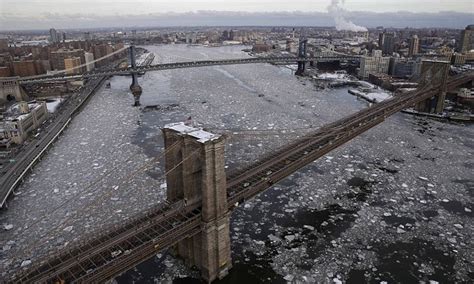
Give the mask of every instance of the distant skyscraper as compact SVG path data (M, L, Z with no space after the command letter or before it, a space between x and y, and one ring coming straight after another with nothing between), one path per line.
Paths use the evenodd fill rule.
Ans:
M419 53L419 39L417 35L413 35L410 41L409 52L409 56L411 57Z
M95 64L92 61L94 60L94 56L93 53L85 52L84 55L86 65L86 69L88 72L93 70L95 68Z
M91 36L90 32L85 32L84 35L84 40L89 41L91 40Z
M58 43L59 41L59 37L57 31L53 28L51 28L49 32L50 32L50 42L53 43Z
M382 48L383 54L391 56L395 50L395 46L396 38L394 33L385 33L384 35L383 46Z
M461 53L466 53L471 50L474 49L474 25L468 25L465 30L462 31L461 35L461 39L460 43L459 50Z
M385 36L385 32L383 32L379 34L379 38L378 43L380 49L382 49L384 44Z
M229 40L229 32L226 30L224 30L222 35L222 39L225 40Z

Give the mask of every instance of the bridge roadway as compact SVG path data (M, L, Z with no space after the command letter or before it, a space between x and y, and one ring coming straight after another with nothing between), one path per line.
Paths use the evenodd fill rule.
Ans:
M100 283L134 267L164 249L200 231L201 217L199 203L185 206L180 202L172 204L167 203L107 231L98 233L99 237L86 240L55 255L50 255L47 259L20 272L11 282L18 283L56 282L60 280L77 283ZM246 168L228 176L227 187L229 210L234 209L237 205L264 191L276 183L334 149L382 122L388 117L401 110L431 97L438 92L439 85L427 87L387 100L323 127L316 132L309 134ZM447 85L448 90L473 80L474 73L454 77Z
M295 63L299 61L309 62L314 61L321 62L325 62L341 60L359 60L360 56L324 54L318 56L301 58L291 56L283 57L262 57L239 59L211 60L159 64L146 66L139 66L135 68L115 69L88 72L81 75L48 75L40 76L24 77L19 80L19 84L26 84L41 83L51 81L77 80L85 78L119 75L127 75L133 73L140 73L150 71L155 71L176 69L189 68L204 67L222 65L254 64L259 63Z

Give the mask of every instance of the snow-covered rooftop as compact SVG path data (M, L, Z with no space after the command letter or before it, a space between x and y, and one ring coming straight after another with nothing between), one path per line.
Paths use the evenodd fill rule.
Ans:
M169 129L194 137L198 139L197 141L201 143L205 143L219 138L220 136L221 135L211 133L203 130L201 128L197 128L186 125L182 122L178 122L180 123L174 123L165 125L164 129Z

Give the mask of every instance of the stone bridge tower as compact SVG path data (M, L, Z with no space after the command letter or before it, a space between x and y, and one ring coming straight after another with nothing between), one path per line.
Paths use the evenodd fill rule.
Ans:
M225 147L225 139L221 136L217 135L195 128L187 126L182 123L166 125L163 130L166 154L165 159L167 175L167 197L169 201L185 200L185 205L200 204L202 211L202 231L198 234L179 242L175 248L178 255L184 259L186 263L200 269L202 278L209 282L227 275L228 271L232 266L231 259L229 223L229 213L227 201L226 181L224 153Z
M26 101L28 100L28 96L24 89L20 86L18 81L19 77L10 77L6 78L0 78L0 105L4 104L10 101Z
M446 87L450 64L448 61L442 61L426 60L422 62L421 71L419 82L420 87L425 87L423 86L430 85L441 84L438 94L424 101L420 102L415 105L415 110L422 112L431 113L442 113L444 108L444 103L446 96Z

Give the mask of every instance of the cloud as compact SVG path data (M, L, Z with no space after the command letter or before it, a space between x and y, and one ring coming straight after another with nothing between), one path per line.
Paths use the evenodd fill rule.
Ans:
M331 0L331 4L328 8L328 13L334 18L335 26L337 30L347 30L357 32L363 32L367 31L367 27L359 26L355 24L351 21L346 19L345 16L347 12L343 7L345 0Z

